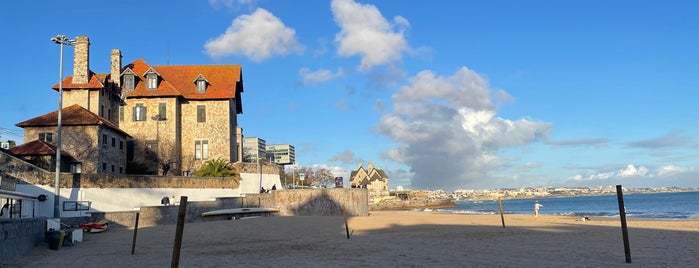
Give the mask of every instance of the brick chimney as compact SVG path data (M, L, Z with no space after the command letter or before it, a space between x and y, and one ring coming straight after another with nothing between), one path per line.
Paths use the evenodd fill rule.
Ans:
M120 85L121 62L122 57L121 53L119 49L113 49L112 48L110 60L111 58L110 71L110 76L112 80L112 84L113 82L118 88Z
M87 84L89 81L89 40L87 36L83 35L75 38L74 59L74 65L72 84Z

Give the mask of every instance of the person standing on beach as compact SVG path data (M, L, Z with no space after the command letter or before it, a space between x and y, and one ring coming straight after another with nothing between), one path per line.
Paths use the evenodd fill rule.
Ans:
M535 201L534 210L535 218L537 218L539 214L539 210L541 206L542 207L544 206L537 201L539 200Z

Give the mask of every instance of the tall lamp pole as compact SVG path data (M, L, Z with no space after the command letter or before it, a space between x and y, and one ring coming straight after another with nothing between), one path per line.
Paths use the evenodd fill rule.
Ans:
M258 150L257 162L257 166L259 174L259 187L258 191L261 193L263 192L262 189L262 172L259 160L260 159L259 152Z
M56 153L55 186L54 209L54 218L60 218L60 173L61 163L62 119L62 106L63 90L62 86L63 76L63 49L64 45L73 45L76 40L70 40L64 35L58 35L50 39L55 43L60 45L59 72L59 101L58 105L57 128Z

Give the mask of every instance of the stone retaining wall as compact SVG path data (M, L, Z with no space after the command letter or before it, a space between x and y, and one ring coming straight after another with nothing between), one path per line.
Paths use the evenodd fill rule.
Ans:
M0 220L0 259L4 259L23 255L31 250L36 246L44 242L46 226L46 218L35 218L31 219Z
M229 216L202 217L201 214L208 211L223 209L249 207L263 207L279 209L278 216L338 216L343 214L342 208L349 216L368 216L368 195L366 189L307 189L305 190L279 190L263 194L249 194L244 197L234 197L218 198L214 201L204 201L188 202L187 212L185 218L185 222L196 222L226 219ZM111 223L110 228L132 228L135 224L136 213L140 213L139 218L139 228L150 226L176 224L179 210L179 205L157 206L141 207L139 211L107 212L91 212L91 220L96 221L100 219L106 219Z

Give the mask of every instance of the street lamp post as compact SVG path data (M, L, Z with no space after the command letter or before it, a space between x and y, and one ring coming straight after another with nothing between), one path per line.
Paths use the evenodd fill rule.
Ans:
M295 164L292 163L291 168L292 166L292 186L295 187L295 177L294 173L295 169Z
M258 154L256 158L257 168L258 173L259 177L259 186L258 190L261 194L262 192L262 175L259 160L259 152L258 150Z
M58 35L50 39L55 43L60 45L59 70L59 97L57 121L57 129L56 152L55 186L54 209L54 218L60 218L60 178L61 158L62 112L62 106L63 90L62 86L63 76L63 49L64 45L73 45L76 40L70 40L64 35Z

